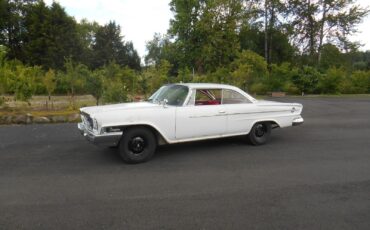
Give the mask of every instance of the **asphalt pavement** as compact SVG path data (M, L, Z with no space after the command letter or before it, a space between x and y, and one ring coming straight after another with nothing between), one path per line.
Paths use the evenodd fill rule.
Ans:
M297 98L277 99L281 101L301 102L304 106L305 125L273 130L271 140L267 145L255 147L244 143L244 139L240 137L165 146L160 147L152 160L144 164L130 165L124 164L118 155L116 149L102 148L89 144L79 133L75 124L0 126L0 229L213 229L366 229L370 229L370 97L358 98Z

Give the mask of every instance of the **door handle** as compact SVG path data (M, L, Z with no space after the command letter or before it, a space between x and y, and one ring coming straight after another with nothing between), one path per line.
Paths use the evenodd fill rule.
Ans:
M221 114L227 113L226 112L222 110L218 112L220 113Z

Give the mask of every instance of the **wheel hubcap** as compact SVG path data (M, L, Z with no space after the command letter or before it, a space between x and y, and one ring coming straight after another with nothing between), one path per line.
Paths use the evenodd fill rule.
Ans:
M258 124L256 127L255 131L255 135L258 137L261 137L265 134L266 130L265 126L262 124Z
M140 154L145 148L145 144L146 146L145 140L141 137L135 137L131 139L129 143L129 149L135 154Z

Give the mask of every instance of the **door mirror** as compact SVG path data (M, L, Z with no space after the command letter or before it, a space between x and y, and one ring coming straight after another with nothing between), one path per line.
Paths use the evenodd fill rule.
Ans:
M166 99L165 98L162 102L162 106L165 108L167 108L167 106L168 100Z

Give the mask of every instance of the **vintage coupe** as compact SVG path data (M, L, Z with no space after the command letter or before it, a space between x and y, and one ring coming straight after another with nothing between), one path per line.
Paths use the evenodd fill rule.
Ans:
M110 146L117 146L123 161L130 163L137 163L149 160L155 152L157 145L166 144L242 135L253 145L260 145L265 143L269 138L272 128L298 125L303 123L303 118L301 117L302 105L297 103L286 103L258 100L236 87L228 85L200 83L186 84L171 84L163 86L158 90L145 102L126 103L120 104L88 107L80 108L82 122L78 124L79 131L90 141L96 144Z

